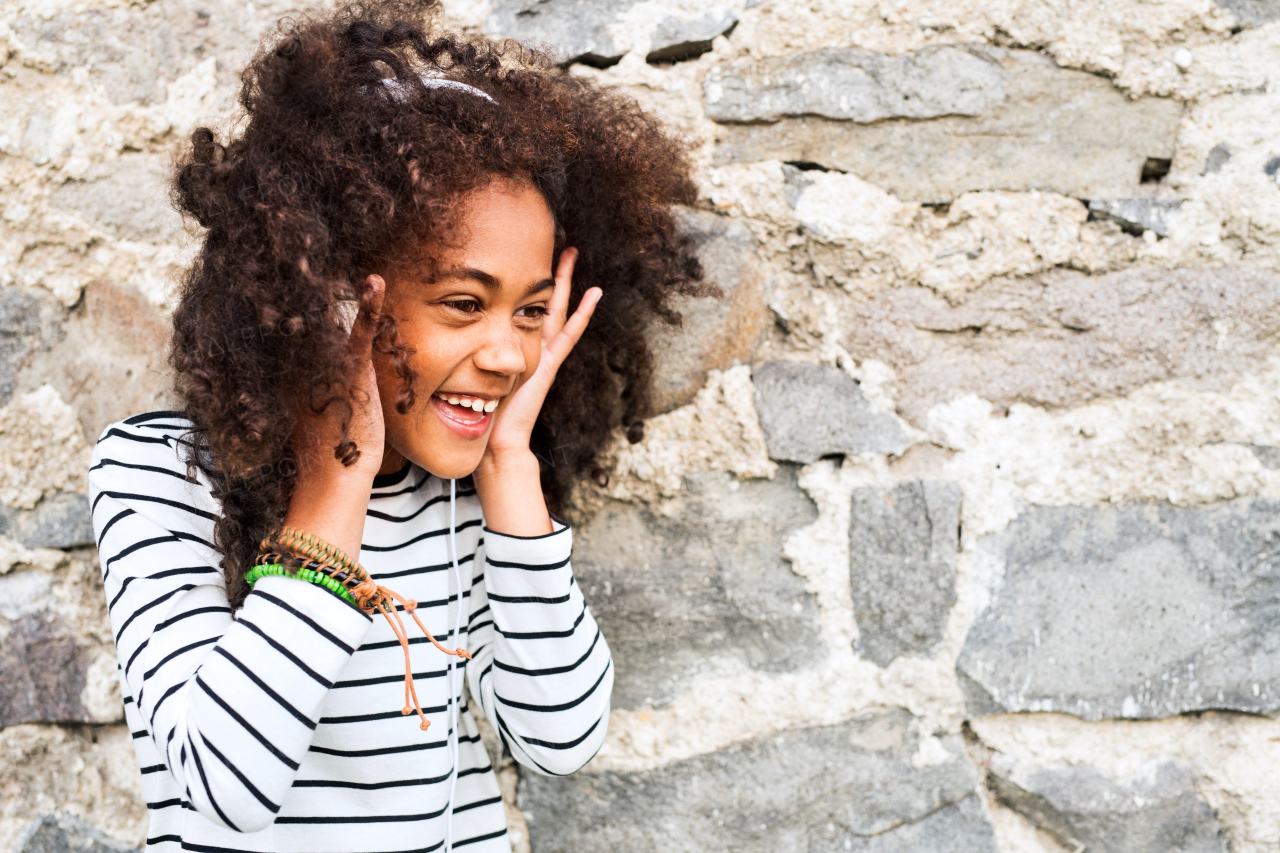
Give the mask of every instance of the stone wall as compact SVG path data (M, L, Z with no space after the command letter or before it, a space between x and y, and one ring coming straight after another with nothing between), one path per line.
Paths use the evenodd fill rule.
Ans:
M669 121L695 148L703 203L680 215L726 299L689 302L683 331L655 329L662 410L635 446L618 436L609 483L584 485L575 499L577 575L612 644L618 671L608 742L587 771L565 780L501 770L517 851L865 851L1046 853L1280 850L1280 399L1280 10L1277 0L1128 0L1107 3L935 0L457 0L448 9L459 27L549 44L577 73L623 89ZM167 404L163 349L172 278L192 250L191 237L164 201L166 164L196 121L227 121L239 67L286 5L250 0L6 0L0 11L0 690L0 849L114 851L141 844L147 822L121 709L83 490L89 444L109 421Z

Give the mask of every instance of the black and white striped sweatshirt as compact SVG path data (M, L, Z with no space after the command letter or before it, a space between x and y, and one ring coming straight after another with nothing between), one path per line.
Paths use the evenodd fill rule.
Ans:
M453 846L474 853L510 850L498 785L472 716L460 714L456 781L449 722L463 691L460 672L448 688L448 657L410 630L412 665L419 697L431 727L422 732L417 714L403 715L405 666L402 650L385 619L368 617L318 585L272 576L258 582L241 611L231 613L212 542L218 508L202 472L190 483L180 439L192 426L177 413L156 411L108 426L96 446L89 475L90 497L126 706L151 817L147 851L239 851L320 853L442 850L448 822ZM462 580L462 636L451 636L460 603L450 551L450 485L411 465L374 481L359 560L380 583L419 603L419 617L445 647L465 646L474 656L464 667L469 689L518 762L537 773L569 774L586 764L604 741L613 675L610 652L571 574L569 528L535 539L506 536L485 528L475 489L458 484L455 535ZM451 819L446 812L451 784L455 787Z

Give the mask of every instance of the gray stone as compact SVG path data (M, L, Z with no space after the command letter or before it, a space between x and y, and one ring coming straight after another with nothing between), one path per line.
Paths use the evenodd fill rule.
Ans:
M994 853L997 849L989 822L978 796L974 794L948 805L917 822L902 824L887 832L864 839L858 839L851 844L810 844L809 851L831 851L850 850L862 853Z
M1089 203L1090 218L1097 220L1108 220L1116 222L1127 232L1140 236L1146 230L1150 230L1160 237L1168 237L1169 217L1181 208L1182 200L1167 200L1151 198L1126 198L1128 199L1094 200Z
M86 287L82 300L66 318L58 343L34 349L23 361L16 378L18 392L32 391L47 382L77 411L85 436L95 439L108 424L141 412L178 408L166 355L171 320L136 290L99 280Z
M1157 760L1133 777L1114 781L1088 765L1061 765L1035 768L1025 773L1005 773L998 758L991 763L990 785L999 799L1070 848L1111 853L1225 853L1227 848L1215 813L1196 790L1191 770L1171 760Z
M100 174L94 173L89 180L70 181L60 185L51 193L50 202L54 207L74 213L99 226L112 237L140 242L167 243L178 241L181 235L181 220L168 201L168 170L162 158L141 154L126 154L113 161Z
M1174 379L1209 389L1226 389L1243 373L1256 371L1280 342L1280 274L1256 268L1227 267L1168 270L1133 270L1093 277L1060 269L1034 278L996 279L950 303L923 287L890 288L858 306L846 324L845 348L857 359L875 358L892 366L897 375L899 415L922 427L929 408L969 392L1005 408L1018 401L1043 406L1075 406L1098 397L1118 396L1151 381Z
M31 288L7 287L0 289L0 405L8 403L17 387L17 374L34 351L54 345L62 336L61 322L63 311L47 291Z
M826 455L853 454L866 452L900 454L910 444L909 439L893 417L875 409L865 400L857 384L840 369L800 363L769 361L754 369L755 402L770 458L808 464Z
M112 659L110 623L97 565L80 559L64 561L52 570L20 567L0 576L0 728L23 723L110 723L123 719L123 707L113 695L111 684L89 679L90 670L98 660Z
M989 68L1002 79L1002 98L993 84L953 92L948 81L934 78L922 83L920 113L940 116L926 121L889 117L863 125L857 118L875 116L865 93L878 90L865 81L854 86L854 68L842 72L843 87L813 86L789 102L779 89L754 110L744 97L726 94L707 108L725 122L717 130L713 165L766 160L813 163L858 175L910 202L945 202L972 190L1052 191L1079 198L1124 198L1136 196L1144 164L1150 158L1171 158L1181 113L1180 101L1151 97L1133 99L1099 75L1061 68L1039 53L972 46L967 54L955 48L938 49L935 56L966 57L962 68ZM774 60L762 60L758 72L735 64L720 72L721 78L746 81L763 77ZM777 61L805 64L812 53ZM850 120L835 120L827 114L847 115ZM990 57L997 65L978 60L978 55Z
M996 853L993 833L975 793L976 777L957 735L940 738L945 760L915 769L910 762L923 736L916 720L903 709L876 711L835 726L794 730L643 773L580 773L566 779L527 775L522 782L520 804L528 820L533 850L539 853L658 850L685 853L780 851L856 851L878 853Z
M694 20L682 20L672 17L666 18L656 26L651 36L650 51L645 59L651 63L681 61L694 58L710 51L715 37L729 34L738 22L737 16L727 7L709 10Z
M17 287L0 288L0 338L28 338L46 336L54 324L56 307L44 290Z
M612 650L616 668L614 706L629 708L665 705L692 688L700 677L754 670L773 672L795 670L820 658L826 652L818 630L815 601L780 553L789 532L816 520L816 507L796 483L796 470L784 465L773 480L736 481L730 474L688 475L682 495L662 515L635 503L607 502L575 530L574 572Z
M94 539L88 498L84 495L62 493L42 500L33 510L22 512L0 507L0 533L19 542L26 548L48 548L65 549L94 545Z
M720 123L775 122L785 117L816 116L865 124L889 118L924 119L950 115L981 116L1005 98L1005 73L993 57L944 45L892 57L868 51L845 49L828 49L784 57L741 61L711 70L704 84L706 116Z
M852 593L859 634L857 645L858 652L883 668L898 657L927 651L942 638L950 611L955 602L955 561L959 543L961 490L955 483L935 481L906 482L888 491L871 487L856 489L853 495L850 552Z
M682 231L692 239L706 280L720 288L721 297L676 298L671 305L684 319L678 328L656 321L646 332L655 359L653 385L655 411L661 413L685 404L705 385L707 370L729 368L735 363L750 361L763 335L769 317L755 241L749 229L740 222L710 213L680 208L677 213Z
M783 164L782 169L784 180L784 197L790 206L795 209L802 194L806 188L813 185L814 181L805 176L805 170L790 164Z
M1249 445L1251 451L1267 470L1275 470L1280 469L1280 447L1253 445Z
M1280 157L1272 157L1264 166L1263 172L1271 181L1276 182L1280 179Z
M1234 17L1238 27L1245 28L1257 27L1272 21L1280 20L1280 0L1215 0L1216 4L1231 13Z
M63 811L37 818L23 830L16 841L13 853L137 853L136 849L105 834L71 814Z
M989 607L975 617L956 666L971 714L1034 711L1069 713L1090 721L1109 718L1149 719L1214 709L1280 715L1280 503L1248 499L1208 506L1176 507L1165 504L1081 507L1032 507L1019 516L1004 533L984 538L979 546L998 577Z
M97 722L83 706L81 698L93 656L68 627L49 611L23 615L13 620L0 620L9 629L0 644L0 702L0 727L22 723L79 722Z
M618 43L608 29L610 25L618 22L619 17L634 5L636 0L495 0L485 28L490 34L506 36L533 45L550 46L563 63L579 62L604 68L619 61L627 50L627 46Z
M1207 155L1202 175L1206 175L1217 172L1231 159L1232 153L1230 147L1227 143L1219 143L1212 148Z

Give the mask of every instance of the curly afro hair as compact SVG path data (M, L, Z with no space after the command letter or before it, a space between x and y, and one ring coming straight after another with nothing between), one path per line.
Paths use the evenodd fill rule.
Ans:
M325 14L283 21L245 69L239 101L245 115L225 142L208 128L197 129L176 171L174 203L205 229L201 250L181 285L171 356L185 413L194 424L189 462L206 472L223 509L214 536L233 608L240 606L248 590L242 579L262 538L284 518L296 472L288 437L299 412L334 407L345 426L334 456L351 465L360 452L347 432L354 403L341 302L370 298L359 285L368 275L397 265L429 262L430 246L448 245L463 196L498 177L529 181L545 195L557 224L557 251L568 245L579 249L570 308L594 285L604 294L592 323L558 375L533 434L532 448L543 464L543 488L553 509L561 505L574 478L597 470L596 456L619 424L637 441L650 407L652 360L643 332L650 321L680 322L668 303L675 294L708 294L691 242L678 232L672 206L696 201L687 149L629 99L560 70L544 55L512 43L444 32L437 23L438 0L372 0ZM401 382L396 408L405 413L414 403L414 379L392 315L377 313L374 348L388 357ZM485 92L492 101L456 86L423 83L433 78L462 82Z

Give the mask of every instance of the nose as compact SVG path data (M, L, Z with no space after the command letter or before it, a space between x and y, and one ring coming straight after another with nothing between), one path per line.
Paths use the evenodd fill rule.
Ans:
M495 318L493 322L487 323L481 344L473 356L474 366L483 371L504 376L519 376L526 371L526 362L519 334L511 325Z

